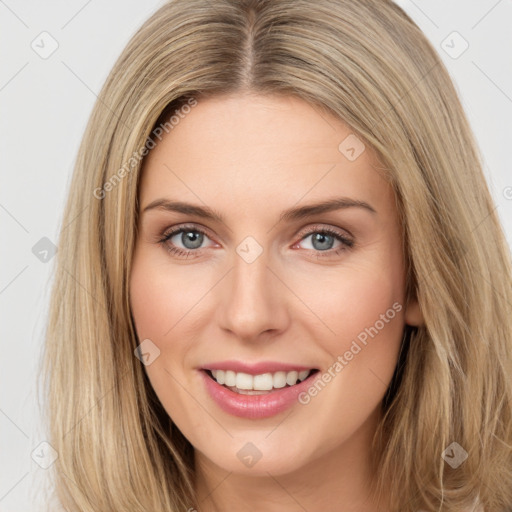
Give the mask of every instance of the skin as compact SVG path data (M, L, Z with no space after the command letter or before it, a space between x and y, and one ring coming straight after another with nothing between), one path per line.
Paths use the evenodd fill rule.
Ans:
M139 229L130 279L130 300L139 340L150 339L161 353L146 369L153 388L171 418L195 448L199 510L275 511L385 510L368 499L371 478L371 439L381 415L380 405L394 370L405 324L418 325L424 321L416 301L405 306L405 271L401 248L402 243L393 190L380 174L378 160L369 146L352 162L337 147L353 131L344 123L297 98L242 93L203 99L152 149L145 162L139 190ZM327 371L366 327L373 326L394 303L404 306L307 405L296 403L283 413L264 419L241 419L222 411L206 392L198 368L209 362L228 360L289 362ZM354 207L321 214L291 222L279 221L280 214L287 209L341 196L368 202L377 213ZM162 198L182 201L215 209L225 217L223 223L158 208L143 211L151 202ZM207 230L199 250L178 235L162 244L166 232L185 223ZM248 235L254 238L264 251L249 265L235 250ZM333 238L313 246L313 234L330 227L355 242L350 248ZM263 454L255 465L246 468L236 454L249 441ZM196 252L187 256L177 256L168 250L173 246Z

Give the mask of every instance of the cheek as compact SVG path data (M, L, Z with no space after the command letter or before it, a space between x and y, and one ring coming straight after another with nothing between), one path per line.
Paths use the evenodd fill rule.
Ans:
M404 276L399 252L390 250L386 258L381 252L377 258L332 271L327 278L315 281L312 275L301 285L297 282L297 287L312 311L318 314L321 323L312 317L302 323L309 330L311 339L315 339L326 354L324 373L330 371L324 380L333 383L327 385L331 390L328 394L333 401L331 410L338 410L336 403L344 403L345 407L352 408L353 418L360 418L377 405L388 386L396 366L404 327ZM324 393L324 400L330 400ZM320 289L318 282L324 283Z
M201 310L201 299L209 288L206 274L201 276L201 272L189 270L193 267L172 267L168 265L159 258L142 250L134 259L130 280L130 303L138 334L140 339L147 338L154 339L156 343L162 344L165 339L171 339L178 329L183 329L190 317L190 313L195 314Z
M199 331L205 320L212 317L211 305L206 296L219 278L206 267L170 265L152 248L146 250L143 245L134 256L130 279L130 305L139 341L149 339L159 349L159 356L149 365L145 365L145 370L156 392L167 410L181 394L182 385L189 386L191 377L190 369L198 361L192 357L201 338ZM171 388L175 393L168 393Z
M179 339L173 337L181 318L186 315L186 302L184 298L183 283L177 282L162 262L158 262L142 247L135 255L133 262L130 279L130 304L138 339L142 343L146 340L151 340L150 347L157 346L153 349L158 355L151 364L145 365L145 369L157 393L161 386L169 386L169 374L165 371L170 369L168 354L171 347L173 357L171 361L181 361L184 354L180 354ZM173 340L172 345L165 340Z
M178 314L176 310L180 303L176 299L178 295L176 289L170 287L164 274L143 264L135 264L132 273L130 287L130 301L139 339L147 338L158 340L173 326L173 313Z
M366 330L377 324L377 329L387 336L401 331L403 312L403 279L399 269L390 269L382 270L382 267L366 267L338 269L316 280L314 275L298 280L294 285L294 289L315 317L306 315L308 326L324 333L322 337L329 346L331 354L343 349L354 339L364 339ZM318 339L318 334L313 339Z
M154 354L158 354L144 369L157 396L169 415L180 424L194 424L200 416L199 411L191 412L191 408L184 408L187 398L183 389L188 387L187 375L184 371L187 354L190 348L190 337L183 330L187 323L187 314L200 297L200 290L196 287L181 272L170 272L168 266L141 251L134 257L130 279L130 304L138 338L140 342L147 339L151 340Z
M402 303L401 286L399 281L394 280L392 276L383 273L379 275L368 274L358 279L348 280L339 286L343 296L338 316L337 331L343 338L358 339L364 342L365 334L369 329L376 328L380 333L389 332L389 326L401 323L396 321L396 316L401 317Z
M323 454L336 447L341 442L347 441L365 425L371 425L379 409L396 367L403 331L403 307L394 285L385 279L359 279L355 282L338 283L337 293L330 289L330 296L337 299L337 304L325 300L324 305L329 314L326 321L334 332L315 338L321 341L323 352L329 354L322 369L321 382L316 382L298 399L304 407L304 413L310 418L314 417L318 430L323 432L324 442L317 449L317 455Z

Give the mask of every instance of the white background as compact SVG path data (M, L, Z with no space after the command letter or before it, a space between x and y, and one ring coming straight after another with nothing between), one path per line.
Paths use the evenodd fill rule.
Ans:
M30 1L0 0L0 35L2 47L0 73L0 156L1 160L0 213L1 244L0 297L2 354L0 361L0 512L22 512L42 510L37 497L46 472L32 460L31 453L45 439L38 417L35 382L46 319L53 258L44 263L33 254L32 248L43 237L56 241L77 149L96 96L117 57L136 30L162 3L156 1L114 0ZM400 4L418 24L437 49L452 75L475 133L485 161L485 171L497 210L512 247L512 187L511 145L512 136L512 0L399 0ZM58 49L45 60L30 47L33 41L41 46L40 34L45 31L58 42ZM443 50L442 41L460 51L462 41L455 36L445 39L456 30L470 46L455 60ZM50 39L46 39L45 49L49 49Z

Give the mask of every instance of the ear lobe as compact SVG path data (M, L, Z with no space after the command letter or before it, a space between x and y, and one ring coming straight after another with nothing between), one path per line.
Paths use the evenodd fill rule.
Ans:
M424 320L422 312L418 302L416 298L412 298L409 302L406 307L404 316L405 318L405 324L413 326L419 326L424 324Z

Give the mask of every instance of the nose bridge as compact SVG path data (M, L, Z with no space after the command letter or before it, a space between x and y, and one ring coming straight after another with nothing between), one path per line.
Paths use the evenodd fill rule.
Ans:
M251 259L246 259L238 253L233 262L234 268L232 273L232 277L234 282L234 290L241 298L246 297L254 299L253 295L267 297L269 291L269 272L268 268L269 260L268 254L261 254Z
M285 320L283 298L275 277L268 267L271 263L270 253L254 240L249 238L239 244L233 257L233 267L227 280L225 293L221 308L221 322L223 327L232 331L238 338L254 339L262 332L283 328Z

